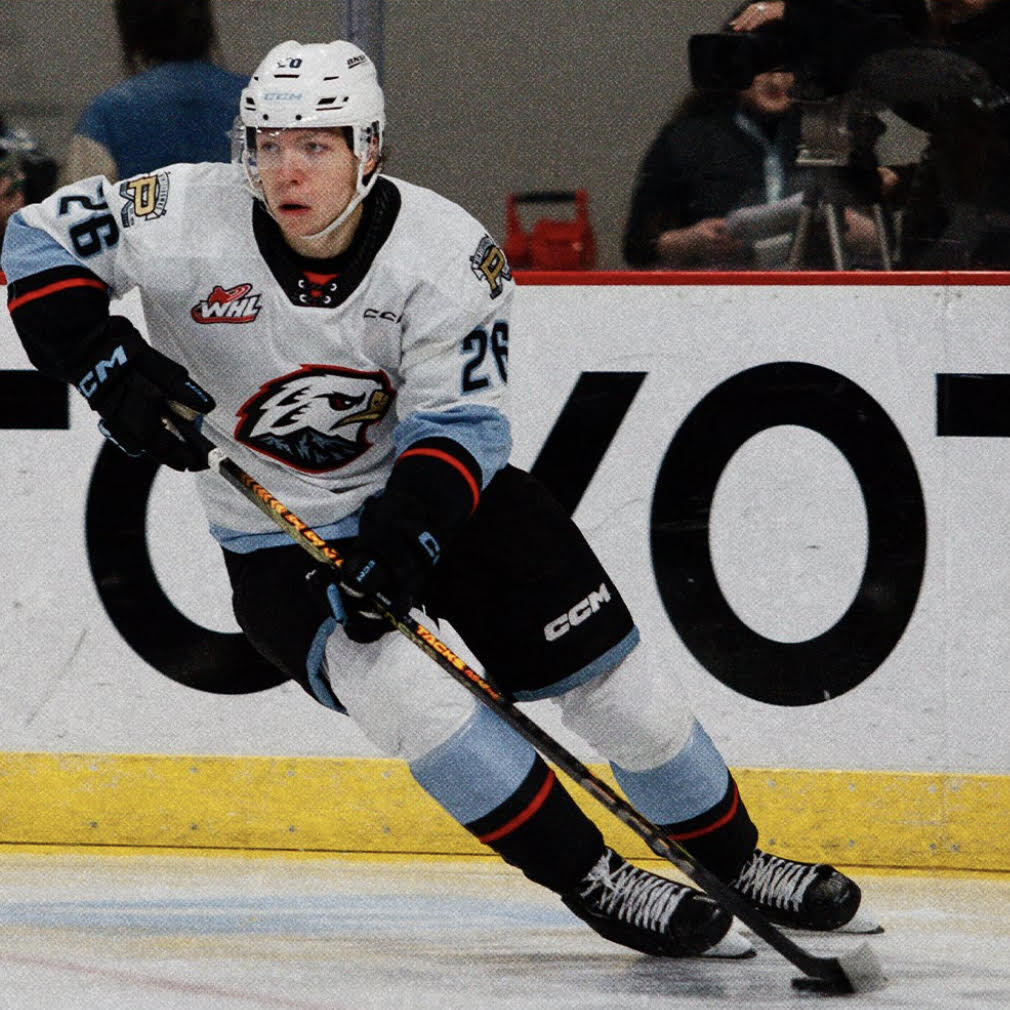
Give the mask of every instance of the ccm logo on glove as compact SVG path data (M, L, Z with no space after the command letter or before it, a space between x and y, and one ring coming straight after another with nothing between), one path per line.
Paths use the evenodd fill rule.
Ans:
M207 413L215 408L214 398L190 377L186 368L150 346L127 318L113 315L103 322L84 347L77 368L71 368L69 378L85 397L90 407L100 415L99 427L103 434L130 456L145 455L175 469L197 471L207 468L206 452L202 447L189 442L173 427L171 419Z
M553 641L563 636L573 627L583 622L599 610L603 603L611 601L611 597L606 583L601 583L600 587L581 600L566 612L546 625L544 629L546 641Z
M127 352L121 343L112 352L108 359L98 361L92 369L88 371L78 383L77 387L86 399L90 400L101 384L105 382L110 371L117 366L124 366L127 361Z

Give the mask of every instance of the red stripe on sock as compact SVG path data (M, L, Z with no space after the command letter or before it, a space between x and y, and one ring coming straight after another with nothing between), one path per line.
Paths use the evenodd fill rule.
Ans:
M105 291L107 287L103 282L96 279L82 278L75 278L54 283L27 293L10 301L7 310L12 311L22 305L65 289L76 287L94 287Z
M486 844L500 839L511 833L529 820L543 805L554 784L556 777L552 769L548 769L548 774L544 783L528 806L521 812L499 828L478 837L479 841Z
M730 822L736 814L739 806L739 794L736 782L733 779L733 798L729 809L726 814L710 825L692 831L679 834L670 834L669 837L675 841L680 842L697 838L712 833Z
M437 449L424 447L419 447L406 450L400 455L399 460L412 456L429 456L443 461L454 467L465 479L472 494L473 504L471 511L476 508L480 495L480 489L472 474L459 460L448 453Z

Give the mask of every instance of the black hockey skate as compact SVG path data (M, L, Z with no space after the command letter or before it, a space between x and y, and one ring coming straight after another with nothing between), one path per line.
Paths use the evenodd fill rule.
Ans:
M701 892L636 867L608 848L600 859L572 891L561 896L565 905L599 934L609 940L649 955L675 957L698 955L719 943L731 928L732 916Z
M731 885L771 921L780 925L800 929L826 931L838 929L853 921L860 904L861 892L856 883L829 865L804 863L790 860L757 849Z

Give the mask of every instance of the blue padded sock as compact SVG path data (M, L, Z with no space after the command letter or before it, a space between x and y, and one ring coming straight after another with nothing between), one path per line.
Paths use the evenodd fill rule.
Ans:
M479 704L470 719L445 742L410 764L410 770L416 781L459 823L465 824L479 819L498 807L514 794L529 774L536 756L534 748L483 704Z
M643 771L627 771L611 761L611 766L616 780L630 802L647 818L658 825L683 822L714 808L725 795L729 780L729 773L721 755L700 723L695 719L688 741L676 755L662 765Z

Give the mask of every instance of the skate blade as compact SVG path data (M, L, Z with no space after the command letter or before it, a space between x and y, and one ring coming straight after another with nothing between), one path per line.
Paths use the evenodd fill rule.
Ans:
M859 912L847 923L837 928L833 933L840 933L869 935L880 934L884 932L884 927L869 915Z
M790 933L799 933L805 935L825 935L844 934L867 935L877 935L885 932L884 927L868 914L859 912L848 922L830 931L805 929L794 927L783 926L783 931Z
M727 959L737 959L755 956L756 952L750 941L735 929L731 929L723 939L697 956L704 958Z

